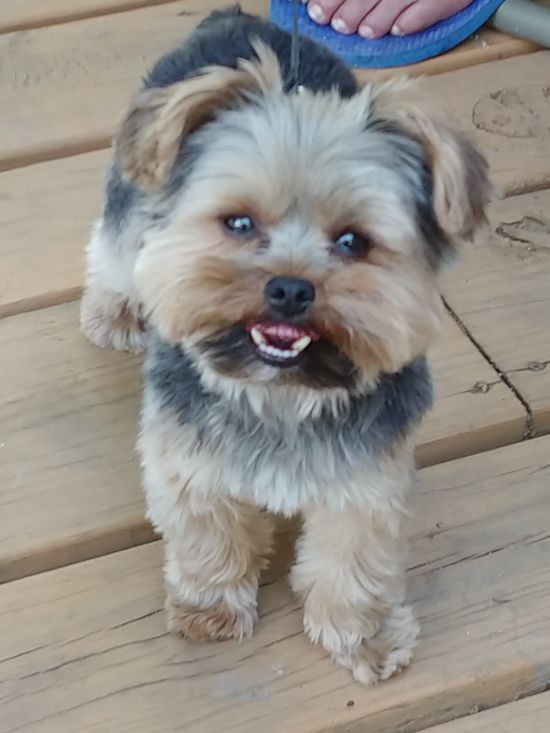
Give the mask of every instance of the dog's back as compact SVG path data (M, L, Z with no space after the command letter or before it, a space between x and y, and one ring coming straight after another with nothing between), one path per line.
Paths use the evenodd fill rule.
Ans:
M238 60L256 58L251 42L256 38L262 40L276 53L287 87L292 83L290 66L291 48L291 39L289 35L263 19L242 12L239 6L215 12L200 24L192 35L185 43L168 53L159 60L145 79L146 87L164 87L190 76L209 65L217 65L235 68ZM299 73L296 83L315 91L328 91L335 87L343 97L350 97L359 89L354 77L347 67L328 50L302 36L299 40Z

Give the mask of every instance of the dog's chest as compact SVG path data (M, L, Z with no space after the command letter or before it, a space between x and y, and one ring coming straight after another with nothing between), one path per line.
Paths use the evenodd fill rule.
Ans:
M394 449L413 429L431 404L431 385L425 361L419 360L399 374L385 377L373 392L350 399L336 409L328 406L315 415L301 418L278 402L268 403L265 410L254 409L244 394L241 399L232 399L205 389L195 368L181 350L160 345L150 352L146 373L146 398L158 425L174 422L169 452L174 458L173 472L180 475L182 483L191 485L202 495L228 494L236 498L251 501L272 511L293 514L311 501L320 500L337 507L349 499L363 503L376 495L383 474L391 462Z
M342 425L339 433L329 421L317 420L306 420L299 423L280 421L265 421L249 413L243 414L227 404L212 406L195 429L192 452L203 467L201 473L219 473L222 484L233 497L249 499L273 511L293 514L311 500L318 499L355 482L358 471L376 470L376 455L371 444L354 436ZM205 476L207 485L215 485L215 481Z

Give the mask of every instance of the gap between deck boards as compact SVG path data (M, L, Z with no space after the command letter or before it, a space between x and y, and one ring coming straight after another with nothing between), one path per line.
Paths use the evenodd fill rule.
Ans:
M0 18L0 35L11 33L38 29L70 22L117 14L170 3L175 0L113 0L105 2L88 2L86 8L77 8L74 2L61 3L60 9L55 9L60 3L56 3L52 10L44 0L33 0L31 11L26 17L15 12L15 18L6 17L6 8L3 8L4 17ZM17 11L24 0L11 0ZM230 5L230 0L226 3ZM81 2L81 6L86 4Z
M526 427L523 439L526 440L538 437L537 432L534 427L534 419L533 412L528 401L517 386L514 385L505 372L498 364L462 320L456 312L452 309L447 300L443 297L444 306L447 312L473 346L484 359L490 367L522 406L526 414Z
M448 733L500 732L499 724L477 727L470 713L487 710L546 689L550 676L548 536L549 505L547 499L549 437L422 471L412 524L409 596L423 624L422 639L413 665L405 674L369 691L357 685L303 636L300 604L291 594L286 581L296 526L282 526L282 556L277 552L261 587L258 632L246 644L189 645L167 637L162 612L162 549L160 545L134 549L7 585L3 592L2 619L11 632L0 637L0 696L2 700L1 732L60 733L122 729L126 731L179 730L183 719L188 733L224 730L241 733L293 731L297 733L415 733L440 724L433 733L447 733L447 721L464 719L467 725L453 725ZM545 728L525 728L525 733L541 733Z

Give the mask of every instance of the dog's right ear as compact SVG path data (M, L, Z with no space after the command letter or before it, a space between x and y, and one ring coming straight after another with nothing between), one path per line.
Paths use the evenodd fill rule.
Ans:
M122 177L150 193L158 192L169 180L173 172L183 139L217 115L220 111L240 105L247 95L263 94L269 91L281 92L283 88L280 66L274 52L261 42L255 42L253 46L257 56L254 60L239 60L237 68L218 66L206 67L198 74L166 87L145 89L135 96L114 139L115 154Z
M417 80L394 78L389 81L374 83L365 88L361 95L369 104L369 114L372 120L389 124L401 134L410 137L420 144L424 155L424 163L432 181L431 202L434 215L443 232L453 239L471 239L477 230L486 220L486 207L495 190L490 179L486 160L461 131L426 99L422 83Z

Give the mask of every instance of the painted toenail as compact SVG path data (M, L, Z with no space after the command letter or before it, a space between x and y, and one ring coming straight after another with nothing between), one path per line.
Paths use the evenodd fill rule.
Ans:
M318 23L322 23L326 22L325 14L322 8L318 5L314 4L313 6L308 6L307 11L309 16L314 22Z
M394 25L391 29L391 35L396 36L404 36L405 34L399 27L398 25Z
M369 39L373 39L374 37L374 32L372 28L368 25L367 24L363 24L359 27L358 31L359 35L364 38Z
M333 29L337 32L341 34L349 34L350 30L347 24L343 19L339 18L334 18L331 24Z

